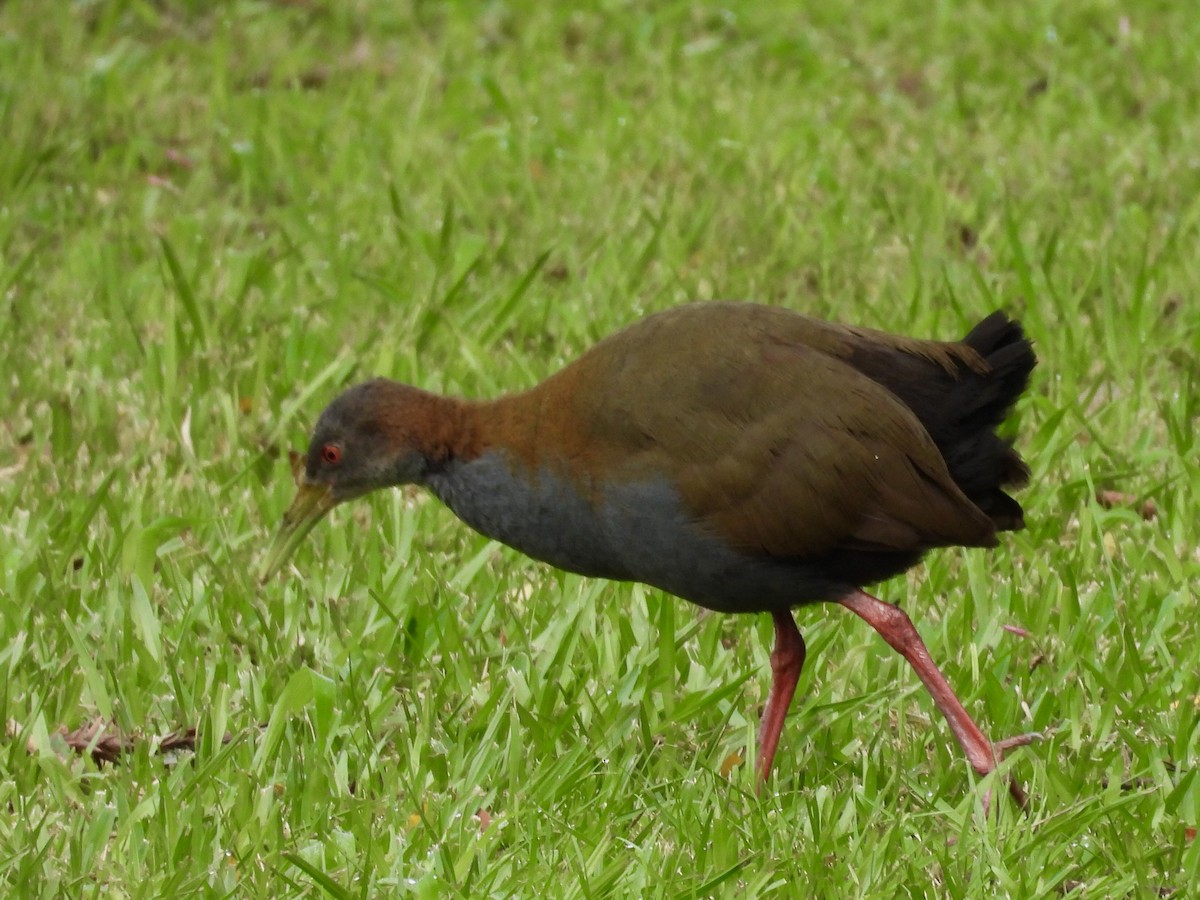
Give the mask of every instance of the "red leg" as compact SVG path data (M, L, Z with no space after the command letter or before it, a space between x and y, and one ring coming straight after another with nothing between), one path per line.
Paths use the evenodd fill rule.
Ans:
M761 783L765 783L769 776L773 760L786 717L803 667L806 651L803 639L789 610L772 613L775 627L775 645L770 658L773 678L766 706L763 713L758 739L759 749L756 769Z
M899 608L860 591L855 592L837 601L868 623L896 650L910 663L948 722L957 740L975 771L981 775L986 775L995 769L998 758L1004 750L1027 744L1038 738L1036 734L1024 735L993 745L969 716L944 676L932 660L924 643L907 615ZM1010 781L1010 792L1020 808L1027 808L1026 794L1015 781Z

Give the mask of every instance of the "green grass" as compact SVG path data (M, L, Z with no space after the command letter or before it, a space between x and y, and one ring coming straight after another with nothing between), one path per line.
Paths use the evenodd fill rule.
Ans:
M1200 21L1184 3L826 3L807 6L599 2L577 12L549 3L192 2L8 2L0 6L0 632L0 691L9 737L0 747L0 882L6 895L51 896L1143 896L1199 884L1200 641L1197 636L1200 367ZM1053 736L1010 760L1034 800L1028 818L1003 802L984 820L978 783L910 669L858 620L833 607L800 610L810 656L767 794L758 798L747 764L722 774L733 753L749 758L768 681L769 621L708 615L656 591L565 576L483 540L421 494L389 492L340 510L299 550L290 575L259 588L251 574L292 493L286 458L338 388L374 373L475 397L529 386L608 332L652 310L706 297L746 298L918 336L955 337L996 306L1021 315L1043 361L1014 421L1035 479L1023 496L1030 526L993 552L950 550L877 592L905 605L968 707L993 737L1042 728ZM120 764L99 766L55 735L100 718L139 740ZM1158 518L1096 505L1097 488L1154 499ZM189 726L199 730L195 753L156 754L156 739Z

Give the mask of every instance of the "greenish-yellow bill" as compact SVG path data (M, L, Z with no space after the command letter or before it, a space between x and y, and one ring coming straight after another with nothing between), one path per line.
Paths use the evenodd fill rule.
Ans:
M314 526L336 505L329 485L306 483L300 483L296 496L283 518L260 574L260 581L265 582L280 570Z

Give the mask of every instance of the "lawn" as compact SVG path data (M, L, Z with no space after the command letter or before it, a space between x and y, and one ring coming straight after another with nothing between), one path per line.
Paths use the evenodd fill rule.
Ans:
M6 739L0 743L0 891L12 896L1095 897L1189 895L1200 883L1200 640L1197 636L1200 344L1200 18L1184 4L1141 2L711 4L604 0L592 4L229 0L9 0L0 9L0 660ZM769 684L770 619L706 614L656 590L565 575L483 539L418 491L388 491L339 509L301 547L285 574L260 587L254 573L293 491L287 459L338 389L375 374L476 398L531 386L609 332L651 311L710 297L753 300L914 336L956 338L995 307L1022 318L1041 362L1009 426L1034 473L1021 497L1029 525L993 551L946 549L875 592L905 606L970 711L994 739L1037 729L1047 736L1005 763L1033 799L1027 816L1007 800L1000 777L977 780L910 668L860 621L836 606L798 610L810 652L768 790L756 795L752 766L757 718Z

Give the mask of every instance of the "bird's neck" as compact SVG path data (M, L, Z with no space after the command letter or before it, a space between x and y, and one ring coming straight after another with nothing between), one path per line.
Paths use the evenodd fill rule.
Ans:
M441 395L406 387L405 404L397 406L393 422L386 419L381 423L386 430L395 434L397 443L406 443L415 447L426 460L430 471L450 473L459 465L474 461L489 451L502 451L515 460L530 460L536 452L537 424L536 403L522 395L507 396L493 401L472 401Z
M425 393L422 399L422 409L417 414L421 420L413 430L427 444L422 449L432 462L469 462L489 451L500 452L531 471L541 467L547 444L554 447L559 437L559 421L572 405L570 395L559 389L559 378L553 377L528 391L505 395L493 400L467 400Z

